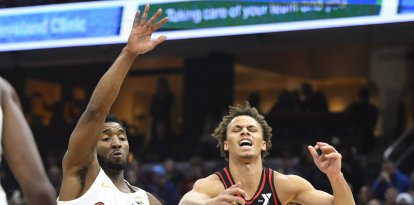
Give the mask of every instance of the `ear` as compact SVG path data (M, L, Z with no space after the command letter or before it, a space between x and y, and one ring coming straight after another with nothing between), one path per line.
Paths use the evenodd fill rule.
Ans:
M262 151L266 151L267 146L265 145L267 144L266 141L262 141L261 145L261 149Z
M223 145L223 149L226 151L228 151L228 145L227 141L228 140L224 141Z

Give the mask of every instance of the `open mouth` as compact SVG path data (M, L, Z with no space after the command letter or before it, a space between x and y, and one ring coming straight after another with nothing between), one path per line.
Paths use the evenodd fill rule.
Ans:
M112 151L112 155L115 157L119 157L123 156L123 155L122 151L118 150L117 150L113 152Z
M248 139L244 139L240 141L239 144L241 147L251 147L252 146L252 142Z

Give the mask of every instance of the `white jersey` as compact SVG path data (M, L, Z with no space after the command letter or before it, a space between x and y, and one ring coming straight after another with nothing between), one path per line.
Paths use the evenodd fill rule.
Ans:
M0 107L0 160L1 162L2 149L2 145L1 141L2 143L3 133L3 112L1 106ZM0 205L7 205L7 200L6 195L2 187L0 185Z
M126 193L122 192L115 186L111 180L102 169L101 169L97 177L88 191L78 198L70 201L59 201L59 197L57 200L57 205L149 205L148 197L146 191L140 189L133 193Z

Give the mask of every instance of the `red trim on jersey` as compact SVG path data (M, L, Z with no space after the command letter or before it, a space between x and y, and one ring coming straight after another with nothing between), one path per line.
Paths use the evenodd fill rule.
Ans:
M226 166L224 169L224 170L231 185L232 186L236 183L232 181L232 178L227 170Z
M217 174L225 187L226 190L228 188L226 183L221 173L219 172L215 172L215 174Z
M232 180L232 177L230 175L228 169L227 171L227 167L226 167L223 169L226 174L231 186L232 186L236 183ZM237 196L243 199L245 198L239 194L237 194Z
M277 197L276 192L274 186L274 180L273 173L274 175L273 169L272 171L269 167L268 171L269 169L269 178L268 178L272 194L273 194L274 204L277 205L278 205L277 201Z
M263 190L266 180L266 173L264 169L263 170L262 176L263 175L261 182L262 181L261 185L260 186L259 190L256 191L256 195L249 200L246 200L246 204L250 204L254 202L255 198L256 200L257 198L261 193Z

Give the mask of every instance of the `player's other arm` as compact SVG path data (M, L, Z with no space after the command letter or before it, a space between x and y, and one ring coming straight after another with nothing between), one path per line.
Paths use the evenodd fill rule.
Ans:
M56 194L46 174L37 148L34 139L32 132L24 117L17 94L10 84L6 81L0 78L0 95L1 105L4 115L4 126L2 143L4 151L4 156L10 168L21 188L28 205L51 205L55 203Z

